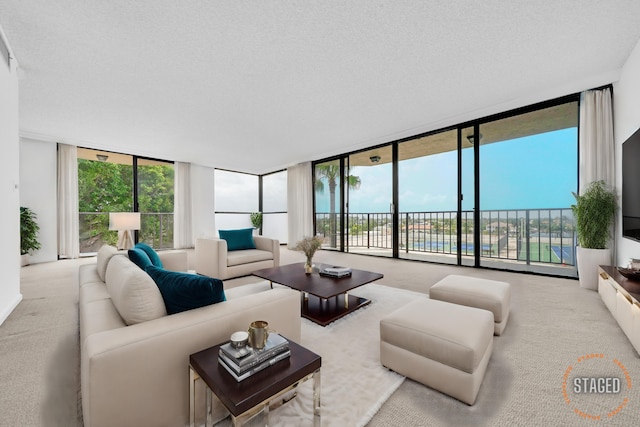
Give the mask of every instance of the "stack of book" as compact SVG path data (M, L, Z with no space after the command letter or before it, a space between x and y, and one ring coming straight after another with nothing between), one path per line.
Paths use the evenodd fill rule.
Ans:
M289 342L283 337L276 333L270 333L264 348L259 350L255 350L248 346L239 349L232 347L230 343L226 343L220 346L219 355L219 364L223 367L239 382L264 369L280 361L290 357Z
M320 275L328 277L338 278L347 277L351 276L352 272L351 268L347 267L341 267L336 266L332 267L326 267L320 271Z

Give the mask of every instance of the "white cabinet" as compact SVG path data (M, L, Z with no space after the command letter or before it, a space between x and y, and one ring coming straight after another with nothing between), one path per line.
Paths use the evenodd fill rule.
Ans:
M619 273L615 267L607 266L599 266L599 274L598 291L603 301L618 323L638 353L640 353L640 283L626 278Z

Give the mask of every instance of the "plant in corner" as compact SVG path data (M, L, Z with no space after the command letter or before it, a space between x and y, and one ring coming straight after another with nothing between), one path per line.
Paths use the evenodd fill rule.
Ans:
M262 212L254 212L250 214L250 219L253 226L256 229L261 233L262 224L263 220L263 216Z
M314 236L310 237L306 237L297 243L293 249L297 251L301 251L306 255L305 272L308 274L312 272L312 259L315 253L321 246L323 242L322 238L318 236Z
M20 253L22 258L21 263L23 266L28 264L28 256L35 251L40 249L41 245L37 238L39 230L39 226L36 221L36 215L29 207L20 207Z
M598 265L608 265L611 261L611 249L606 248L610 238L612 225L617 207L617 196L613 189L607 188L605 181L595 181L588 184L582 194L572 193L577 202L571 206L576 222L578 246L577 251L578 274L580 281L580 286L592 290L597 290L598 283L597 276Z

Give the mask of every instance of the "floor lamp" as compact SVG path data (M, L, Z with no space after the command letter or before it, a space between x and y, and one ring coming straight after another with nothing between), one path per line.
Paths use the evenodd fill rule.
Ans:
M113 213L109 213L109 230L118 230L118 241L117 248L121 250L124 249L131 249L134 245L132 231L140 229L140 212L115 212Z

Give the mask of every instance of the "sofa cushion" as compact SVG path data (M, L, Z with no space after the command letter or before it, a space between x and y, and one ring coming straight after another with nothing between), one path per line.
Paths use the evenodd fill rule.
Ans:
M93 301L102 300L110 300L111 298L109 294L106 286L104 282L93 282L89 283L85 283L79 290L79 297L78 295L79 306Z
M244 228L246 229L226 230L219 230L219 237L227 242L227 250L232 251L250 249L256 249L255 243L253 237L253 228Z
M157 267L163 268L163 264L157 252L151 247L147 244L142 242L135 244L134 248L137 248L142 250L146 253L150 260L153 265Z
M98 273L97 264L84 264L79 266L78 275L78 280L80 289L88 283L98 282L104 284L104 279L101 279Z
M98 250L97 257L97 271L98 275L102 281L104 281L108 263L112 257L119 253L116 247L109 245L104 245Z
M94 334L115 329L126 327L126 324L121 316L109 298L87 302L79 314L80 334L81 344L84 344L86 338Z
M128 256L131 261L141 269L144 271L146 267L153 264L151 260L145 251L139 248L133 248L128 250Z
M113 257L107 268L106 281L107 289L115 307L127 325L131 325L166 316L167 312L162 296L157 286L151 277L132 262L127 257Z
M247 250L237 251L233 252L229 252L227 256L227 266L232 266L253 263L255 262L273 260L273 253L266 251L254 249L249 249Z
M222 281L211 277L181 272L175 272L167 270L151 265L146 268L146 272L155 282L161 293L168 314L172 314L221 302L226 300Z

